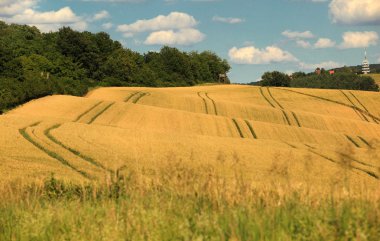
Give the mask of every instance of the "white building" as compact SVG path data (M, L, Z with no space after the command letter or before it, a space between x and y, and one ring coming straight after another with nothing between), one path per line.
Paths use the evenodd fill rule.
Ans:
M362 73L365 74L369 74L370 72L370 64L367 58L367 53L365 50L365 58L362 63Z

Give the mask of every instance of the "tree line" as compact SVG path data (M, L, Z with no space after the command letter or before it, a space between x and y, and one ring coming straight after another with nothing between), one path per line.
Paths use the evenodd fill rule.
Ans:
M286 74L278 71L268 72L264 73L260 81L255 83L251 83L252 85L269 86L289 87L302 88L336 89L360 90L365 91L379 91L379 87L373 78L369 76L365 75L359 75L351 71L347 68L343 68L333 73L335 74L330 74L329 72L322 69L320 73L318 74L314 72L308 74L303 72L296 72L291 75Z
M8 24L0 21L0 112L35 98L53 94L66 94L80 96L86 94L89 88L96 86L142 86L157 87L190 86L203 83L219 82L219 74L229 73L230 67L227 61L222 59L214 53L209 51L184 53L176 48L164 46L159 52L150 52L142 54L123 47L120 42L112 40L108 34L104 32L95 33L75 31L68 27L63 27L58 32L42 33L36 28L24 25Z

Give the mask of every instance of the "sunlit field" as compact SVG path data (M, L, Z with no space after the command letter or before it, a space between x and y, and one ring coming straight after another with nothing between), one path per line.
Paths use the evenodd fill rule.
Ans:
M177 88L101 88L93 90L86 97L50 96L32 101L0 117L0 129L3 137L0 141L0 240L79 240L116 240L333 240L338 239L377 240L380 236L380 95L376 92L341 90L302 89L215 85Z

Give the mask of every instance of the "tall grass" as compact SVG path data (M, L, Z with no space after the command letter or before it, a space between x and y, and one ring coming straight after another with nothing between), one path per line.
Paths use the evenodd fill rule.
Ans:
M169 156L167 162L151 168L143 168L132 165L116 172L114 176L103 184L87 183L82 185L62 182L53 177L42 181L26 185L14 183L1 187L0 208L0 240L380 240L380 189L368 191L364 188L360 190L348 188L350 184L349 175L344 174L350 171L349 163L341 165L341 173L322 189L314 189L310 182L306 182L302 185L293 181L288 173L292 160L279 157L268 171L268 183L264 185L251 184L244 174L244 166L236 154L233 159L232 170L234 174L228 177L221 171L226 164L221 161L220 166L213 164L195 164L177 158L173 155ZM308 165L309 161L305 160L305 176L312 175L312 166ZM218 159L223 160L223 152Z

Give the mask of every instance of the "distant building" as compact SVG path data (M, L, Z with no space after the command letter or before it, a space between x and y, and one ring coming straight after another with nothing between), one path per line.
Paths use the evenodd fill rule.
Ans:
M321 69L318 67L315 71L315 72L317 75L321 75Z
M363 60L362 67L362 73L365 74L369 74L370 72L370 64L367 58L367 53L365 50L365 59Z
M330 70L329 73L330 75L334 75L335 74L335 70Z

